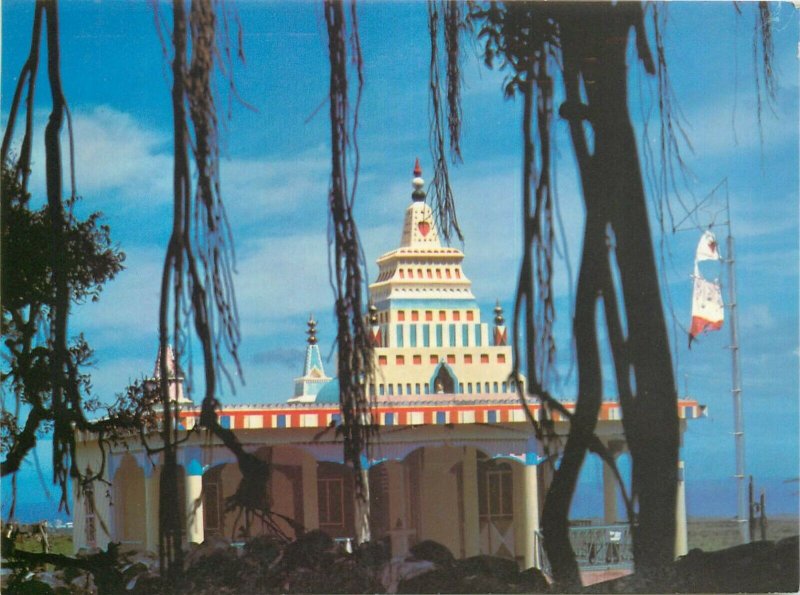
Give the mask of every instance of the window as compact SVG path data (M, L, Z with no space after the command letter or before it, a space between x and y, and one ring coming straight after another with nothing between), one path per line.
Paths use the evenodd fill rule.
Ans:
M206 473L203 477L203 483L202 487L203 495L203 504L204 530L212 534L218 534L224 529L222 526L222 508L223 502L222 491L222 487L219 481L220 477L215 472L213 475Z
M467 386L467 390L468 394L472 394L473 390L473 386L472 383L468 383Z
M385 394L385 386L384 384L380 384L379 387L379 395L382 396Z
M436 325L436 346L438 347L442 347L443 341L443 326L441 325Z
M445 270L446 277L447 279L451 279L452 278L451 271L449 268Z
M401 321L405 321L405 313L403 310L399 310L397 313L397 320L403 322Z
M475 392L477 393L481 393L481 383L479 382L478 381L475 385Z
M446 311L442 310L440 310L439 313L439 321L445 321L446 319Z
M437 411L436 414L436 423L439 424L443 424L447 423L446 412L442 411Z
M430 386L427 384L425 384L424 387L424 394L427 395L430 393Z
M454 321L460 321L460 312L458 311L453 311L452 316Z
M428 325L424 325L423 328L423 346L425 347L429 347L430 345L430 326Z
M381 355L378 357L378 361L379 365L383 366L387 365L387 358L385 355Z
M447 363L450 364L455 364L456 359L454 354L448 354L446 358Z
M374 383L370 383L369 388L369 392L370 396L375 396L376 392L375 389L375 385Z
M512 471L508 463L500 463L482 460L479 464L478 474L479 478L479 513L482 517L511 519L513 513L513 490Z
M462 331L462 345L466 347L467 346L469 346L469 337L468 326L466 325L461 325Z
M459 383L459 393L464 393L464 385L463 383Z
M431 355L429 360L431 364L437 364L439 360L437 355Z
M433 312L431 311L426 311L425 314L425 320L428 321L432 321L433 319Z
M422 361L421 355L413 355L413 360L412 360L414 365L421 365L421 359Z
M400 279L404 279L405 278L404 271L401 269L399 269L399 277Z
M423 270L420 268L417 269L417 274L418 278L422 279L423 277Z
M388 389L388 395L391 396L394 394L394 385L390 383L387 385Z
M405 362L404 357L403 355L397 355L396 358L396 365L404 365Z
M481 354L480 359L480 361L482 364L489 363L489 355L487 354Z
M415 383L415 394L418 395L420 394L421 390L421 386L418 382L416 385Z
M413 269L409 268L407 270L407 274L409 278L413 278Z
M474 312L472 311L467 311L466 314L466 320L469 321L473 321L474 319Z
M502 384L502 392L505 393L507 392L507 384L508 383L504 382Z
M492 410L487 412L487 422L490 423L497 423L497 411Z
M459 279L461 278L460 269L456 268L454 272L457 279Z
M437 279L441 279L442 277L441 271L440 269L436 269L435 274L436 272L436 277Z
M433 277L431 268L426 270L427 277L428 279L432 279Z
M454 324L450 324L449 327L449 346L455 346L456 344L456 325Z
M490 384L491 383L487 382L485 384L485 392L488 393L490 392Z
M410 346L412 347L416 347L417 345L417 326L415 325L410 325L409 330L410 337L409 338Z
M415 310L412 310L411 313L411 320L414 321L418 321L419 319L419 311Z
M498 354L497 358L497 362L500 363L505 363L506 359L505 354Z
M344 523L343 478L339 477L323 478L318 479L318 500L319 522L320 527L343 527Z
M499 391L499 386L498 382L494 382L493 385L493 391L496 393L500 392Z
M411 395L412 393L412 385L409 383L407 383L406 386L406 394Z
M84 506L85 528L85 538L86 542L89 547L96 547L96 524L94 498L94 491L92 487L87 487L84 492Z
M482 346L482 342L481 325L479 324L475 324L475 346L480 347Z
M393 413L385 413L384 424L384 425L391 426L389 425L394 425L394 418L395 414Z
M399 395L403 395L403 384L401 383L400 382L397 386L397 394Z
M284 414L280 414L278 415L277 416L276 423L276 427L281 428L286 428L287 426L287 416Z
M404 347L404 342L403 325L397 323L396 328L396 345L400 348Z
M464 363L467 364L472 364L473 362L473 358L471 354L465 354L464 357Z

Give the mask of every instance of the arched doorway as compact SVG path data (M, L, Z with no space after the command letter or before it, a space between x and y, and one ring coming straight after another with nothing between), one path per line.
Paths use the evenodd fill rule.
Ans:
M146 539L144 518L147 513L145 509L144 472L130 454L125 454L122 459L113 479L114 490L113 495L115 538L124 545L143 547Z

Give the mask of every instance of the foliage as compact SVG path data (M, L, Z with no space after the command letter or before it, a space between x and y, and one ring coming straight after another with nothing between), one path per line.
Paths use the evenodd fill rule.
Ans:
M31 198L8 163L2 167L2 279L3 291L2 323L4 362L0 378L8 395L14 394L18 402L12 414L4 399L2 425L2 476L15 472L25 455L35 444L37 431L55 421L56 413L52 399L54 346L51 331L57 300L51 241L51 210L46 206L34 210L30 208ZM59 254L60 265L65 268L72 304L98 300L104 284L112 279L123 268L124 254L112 243L108 226L102 223L102 214L95 212L82 220L72 216L66 222L64 230L64 250ZM72 405L66 413L68 421L83 429L90 428L84 413L97 408L95 400L83 401L92 394L90 376L81 370L92 363L92 351L82 334L70 339L66 364L70 381L68 393ZM71 198L66 201L67 209L72 213L77 199ZM20 428L21 416L27 412L26 422Z

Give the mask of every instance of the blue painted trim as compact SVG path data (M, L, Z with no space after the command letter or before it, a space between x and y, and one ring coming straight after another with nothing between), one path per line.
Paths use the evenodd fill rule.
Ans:
M378 302L375 304L378 310L393 309L417 309L421 310L430 309L466 309L464 308L478 309L477 301L473 298L463 298L455 297L443 299L394 298Z
M202 476L203 472L203 467L201 463L196 459L192 459L185 468L187 476Z

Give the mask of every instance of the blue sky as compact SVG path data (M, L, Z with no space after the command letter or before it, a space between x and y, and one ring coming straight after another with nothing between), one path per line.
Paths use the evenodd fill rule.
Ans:
M688 189L700 199L727 177L736 242L748 474L771 483L770 494L785 512L797 511L797 485L782 482L798 476L798 72L796 60L798 22L788 4L775 6L775 57L779 88L773 110L764 110L762 146L756 117L752 56L752 6L745 4L740 18L730 3L676 3L669 6L666 42L670 73L694 151L684 155L693 173ZM329 172L327 111L314 112L327 95L326 37L321 3L257 3L237 4L244 32L245 65L235 70L238 92L256 111L246 109L221 92L219 106L224 119L222 176L223 192L236 241L238 273L236 283L243 335L241 354L246 384L222 398L227 402L282 401L292 393L292 378L301 371L305 321L311 311L319 321L319 338L326 355L333 339L332 295L328 284L326 191ZM157 343L158 281L171 219L171 125L169 64L158 38L150 2L117 1L61 3L62 73L75 124L77 182L84 212L101 209L127 257L126 270L106 288L99 303L77 307L70 324L73 332L84 331L97 354L92 378L97 394L106 401L133 379L152 371ZM375 275L374 258L397 245L415 156L430 172L427 89L429 50L425 4L363 3L359 8L366 81L359 138L362 168L356 209L372 279ZM453 171L455 195L465 235L466 270L487 319L495 298L510 306L521 245L519 220L521 103L502 99L502 74L485 70L474 46L464 66L464 163ZM716 493L718 515L734 514L733 451L728 328L702 338L689 353L684 333L676 338L679 388L709 406L709 417L690 424L684 443L690 511L709 511L707 493ZM699 232L681 232L663 237L668 315L685 327L690 317L692 259ZM5 125L12 90L29 45L32 3L12 0L3 3L2 117ZM558 198L574 272L580 245L583 210L564 122L556 122ZM632 66L631 111L643 143L643 116L653 110L655 83ZM563 264L557 283L559 356L565 371L570 360L568 285ZM35 140L33 190L41 197L43 150L41 133ZM37 123L42 131L49 106L45 79L36 96ZM555 392L566 398L574 397L574 383L567 382ZM166 21L170 8L161 6L159 18ZM587 481L598 474L588 465Z

